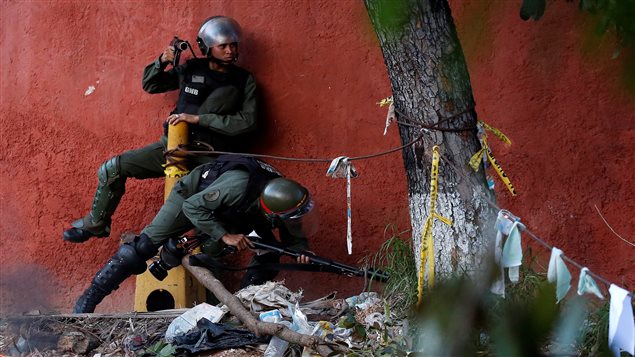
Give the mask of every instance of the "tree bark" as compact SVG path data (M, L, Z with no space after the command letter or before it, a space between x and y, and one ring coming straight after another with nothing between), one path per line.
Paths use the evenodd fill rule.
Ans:
M204 268L190 265L189 262L189 256L185 256L182 260L182 264L203 286L214 294L219 301L225 304L236 317L253 333L257 335L274 335L289 342L314 349L323 356L331 354L334 350L340 353L344 354L348 351L341 346L336 344L329 344L319 337L301 334L289 329L282 324L263 322L253 317L251 313L244 307L238 298L228 291L220 281L208 270Z
M429 214L431 157L431 150L434 145L440 146L439 185L435 212L454 221L451 228L438 220L433 223L434 252L436 274L442 279L456 274L473 273L485 268L485 252L494 233L495 212L487 205L484 197L494 200L493 193L487 189L484 170L474 173L468 165L469 159L480 147L475 127L477 119L470 81L464 57L456 32L447 0L364 0L380 43L392 88L394 104L398 115L400 136L403 143L408 143L422 133L424 138L402 152L408 178L410 211L412 227L413 243L418 268L423 225ZM435 126L441 128L459 131L425 130L421 128Z

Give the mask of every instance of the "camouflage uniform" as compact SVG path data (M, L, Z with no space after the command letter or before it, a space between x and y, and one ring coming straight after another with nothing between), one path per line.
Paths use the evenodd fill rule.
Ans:
M227 72L214 71L210 69L208 59L193 59L175 68L165 71L167 64L161 62L160 57L145 68L142 83L144 90L149 93L162 93L178 89L180 93L176 108L171 113L199 114L200 121L198 125L189 124L189 134L190 148L202 150L211 145L214 149L222 151L244 151L249 140L246 135L256 129L256 86L254 78L248 71L230 64ZM163 177L165 160L163 153L166 149L167 138L163 136L159 141L142 148L127 151L104 162L98 170L98 183L90 213L72 224L73 228L64 233L64 239L73 242L81 242L88 239L82 231L89 232L98 237L109 236L111 219L125 191L126 178L146 179ZM208 157L191 158L188 167L192 168L214 159Z

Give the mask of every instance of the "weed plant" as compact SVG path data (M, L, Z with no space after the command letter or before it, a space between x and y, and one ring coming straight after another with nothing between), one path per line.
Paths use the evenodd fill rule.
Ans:
M394 319L408 319L412 321L408 337L413 341L406 347L409 351L392 351L397 355L413 351L425 355L470 356L474 355L519 356L611 356L607 345L608 323L608 302L599 300L592 296L578 297L573 288L567 298L557 304L554 285L546 281L545 266L540 263L530 249L526 249L524 263L521 267L520 280L514 284L507 281L505 298L494 295L489 290L495 276L476 278L463 275L437 283L433 289L426 290L421 306L417 307L417 279L414 255L410 241L403 238L403 232L397 233L395 227L388 227L389 237L368 263L374 267L388 273L391 279L382 287L387 311L391 311ZM489 270L499 275L501 269L493 267Z

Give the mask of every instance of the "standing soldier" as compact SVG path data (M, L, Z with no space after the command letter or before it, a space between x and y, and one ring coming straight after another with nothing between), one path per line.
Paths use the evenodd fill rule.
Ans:
M175 48L169 45L156 60L145 68L142 83L144 90L149 93L162 93L178 89L180 93L176 106L164 123L166 136L167 126L186 121L189 125L190 145L194 148L209 150L210 146L219 151L245 151L245 134L256 129L256 84L252 74L234 64L238 58L241 29L236 20L223 16L215 16L206 20L199 30L197 42L201 51L205 57L192 59L181 65L165 70L175 57ZM72 223L70 228L63 232L63 240L74 243L81 243L92 237L107 237L110 232L111 219L125 191L126 178L146 179L163 177L167 139L164 134L159 141L142 148L127 151L104 162L98 169L98 184L90 211L87 215ZM191 168L213 160L209 157L196 157L187 165Z

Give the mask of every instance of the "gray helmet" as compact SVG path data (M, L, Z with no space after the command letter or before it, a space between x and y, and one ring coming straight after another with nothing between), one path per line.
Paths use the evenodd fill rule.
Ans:
M239 24L234 19L223 16L214 16L204 21L198 33L197 42L203 55L208 55L209 49L214 46L221 44L236 43L240 42L242 32Z
M276 218L287 220L299 218L309 212L313 207L313 202L307 189L298 183L292 180L284 178L275 178L267 183L260 197L260 205L261 209L267 218L272 221Z

